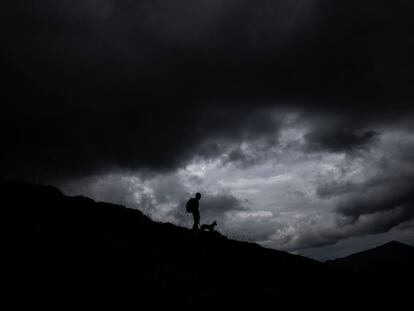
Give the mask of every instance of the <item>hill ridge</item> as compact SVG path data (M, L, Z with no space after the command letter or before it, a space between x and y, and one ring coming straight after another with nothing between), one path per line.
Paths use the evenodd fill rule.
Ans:
M3 246L5 265L8 269L4 277L5 282L10 284L21 279L29 289L25 291L19 287L18 293L40 297L46 293L48 297L54 297L71 304L74 308L85 307L80 301L86 298L91 303L90 308L105 307L120 310L159 306L168 307L193 306L201 301L206 309L213 307L218 303L233 307L259 306L263 307L277 299L279 305L289 306L296 305L301 306L304 301L308 301L322 289L333 299L341 292L340 288L352 283L354 289L366 285L368 281L360 278L357 274L301 256L266 248L254 243L232 240L218 233L196 232L168 223L156 223L139 211L111 203L99 202L80 196L67 197L55 187L0 181L0 198L2 202L3 236L6 241ZM299 293L304 300L295 297Z

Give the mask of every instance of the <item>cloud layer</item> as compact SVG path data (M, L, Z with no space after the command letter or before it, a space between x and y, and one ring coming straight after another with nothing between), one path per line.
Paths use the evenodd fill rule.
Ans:
M413 64L411 58L414 47L411 33L413 4L404 0L389 1L365 0L353 4L348 1L294 0L227 1L209 0L149 1L44 0L31 3L20 1L0 5L0 23L2 47L0 51L0 140L1 146L0 177L24 179L61 185L70 193L83 193L102 200L114 201L142 209L156 219L187 225L189 220L180 207L196 189L205 192L204 221L219 219L220 226L227 234L260 242L265 245L296 251L301 249L336 243L348 238L391 231L397 228L410 233L412 214L413 167Z
M366 0L356 5L343 1L257 1L178 1L173 4L160 1L58 1L38 1L36 5L15 1L2 7L1 22L3 46L0 56L2 68L1 142L4 147L2 175L51 180L86 175L113 169L130 169L143 168L167 170L182 166L196 155L215 156L221 153L227 140L243 140L258 137L279 127L269 116L269 111L300 110L315 116L328 114L342 124L329 133L309 133L312 148L320 148L314 140L334 148L342 148L342 144L363 143L375 133L359 131L372 122L387 122L412 114L411 105L412 95L409 52L413 45L407 30L412 23L410 16L410 4L406 1L387 2Z

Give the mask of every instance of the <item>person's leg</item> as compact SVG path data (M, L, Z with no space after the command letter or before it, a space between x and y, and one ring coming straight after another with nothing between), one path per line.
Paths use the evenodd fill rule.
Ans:
M193 214L194 222L193 226L193 230L195 230L199 229L200 216L199 211L194 211Z

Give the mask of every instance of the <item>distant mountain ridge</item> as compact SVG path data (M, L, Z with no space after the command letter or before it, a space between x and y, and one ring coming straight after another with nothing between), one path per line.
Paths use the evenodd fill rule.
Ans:
M384 244L373 248L356 253L350 255L345 257L334 260L331 262L360 261L360 262L364 261L368 262L372 260L380 260L388 262L391 262L402 259L405 260L409 260L414 259L414 247L397 241L391 241Z
M396 279L408 281L414 279L414 247L396 241L392 241L383 245L344 257L336 260L327 261L327 263L333 266L369 274L373 279L387 279L391 282Z
M13 181L0 181L0 194L2 218L3 256L3 281L9 286L5 296L17 295L13 302L19 302L23 297L42 306L46 303L71 309L88 308L108 308L112 310L135 310L141 307L193 307L197 304L197 309L211 309L218 305L238 308L265 307L270 303L291 308L300 307L324 293L323 301L336 302L343 299L342 290L351 288L356 294L372 285L368 279L358 273L303 257L265 248L255 244L231 240L218 233L195 233L188 229L166 224L154 222L139 211L108 203L97 202L81 196L67 197L54 187L35 185ZM382 289L381 284L375 284L376 288Z

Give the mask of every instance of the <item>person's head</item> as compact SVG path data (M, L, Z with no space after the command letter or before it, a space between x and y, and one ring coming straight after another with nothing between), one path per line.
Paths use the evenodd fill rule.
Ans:
M196 193L196 196L195 196L197 200L200 200L201 198L201 194L200 193Z

